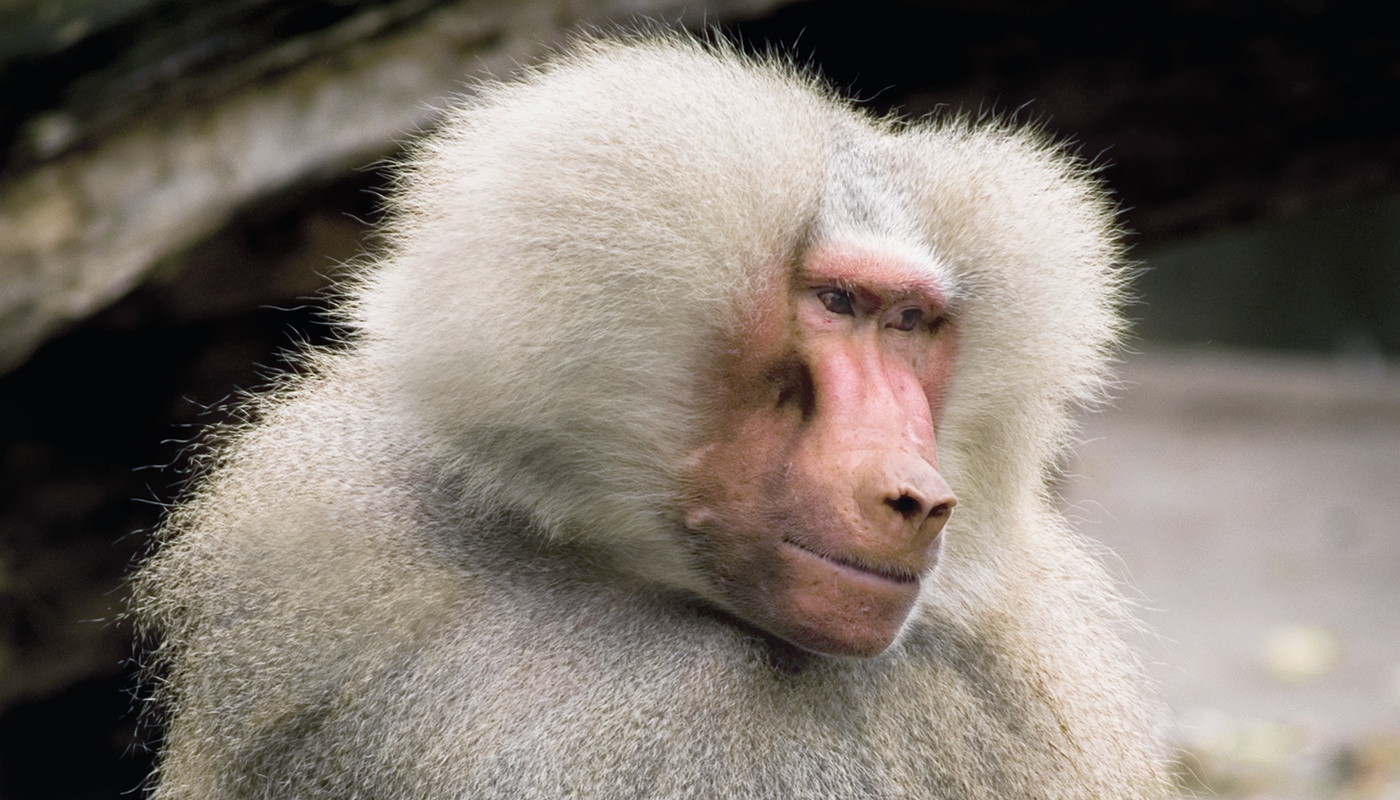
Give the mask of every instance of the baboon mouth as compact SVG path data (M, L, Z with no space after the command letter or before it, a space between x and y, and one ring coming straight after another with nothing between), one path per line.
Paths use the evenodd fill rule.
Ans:
M873 564L866 560L855 556L832 554L784 536L783 543L811 555L841 567L897 584L918 584L920 575L904 566L889 564L884 565Z

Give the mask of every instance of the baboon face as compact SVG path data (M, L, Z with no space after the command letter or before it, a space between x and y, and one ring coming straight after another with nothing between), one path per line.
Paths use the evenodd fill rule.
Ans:
M744 326L714 371L716 429L689 460L694 491L684 507L684 527L698 538L717 599L756 626L811 651L856 656L878 655L894 641L937 557L942 530L957 500L937 470L936 426L942 397L956 353L956 326L949 321L947 296L927 262L884 241L858 241L843 237L814 246L785 280L775 280L765 296L754 298Z

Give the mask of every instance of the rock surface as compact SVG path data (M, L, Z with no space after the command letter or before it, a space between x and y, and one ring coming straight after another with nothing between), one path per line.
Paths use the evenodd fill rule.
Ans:
M1196 784L1225 796L1295 798L1400 796L1400 369L1392 365L1312 359L1167 352L1129 358L1124 371L1125 387L1116 406L1091 416L1065 491L1065 503L1084 531L1113 550L1123 575L1141 598L1142 614L1158 636L1143 643L1169 705Z

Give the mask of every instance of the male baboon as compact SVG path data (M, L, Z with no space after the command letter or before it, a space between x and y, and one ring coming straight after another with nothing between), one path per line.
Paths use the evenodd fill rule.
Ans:
M1126 619L1113 588L1053 506L1049 485L1072 430L1068 406L1097 396L1118 329L1119 255L1113 210L1083 164L1033 131L957 118L911 124L868 118L792 67L674 36L586 42L516 82L485 86L410 158L393 198L387 251L346 290L351 341L307 355L309 373L248 406L249 421L217 434L190 495L168 516L162 549L136 578L136 613L161 638L159 699L169 713L156 797L419 798L1146 798L1165 788L1134 658L1114 630Z

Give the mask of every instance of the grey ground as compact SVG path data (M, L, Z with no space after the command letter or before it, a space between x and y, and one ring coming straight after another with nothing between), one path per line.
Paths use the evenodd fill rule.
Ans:
M1178 743L1189 753L1183 762L1184 784L1204 795L1264 798L1400 798L1400 368L1382 363L1165 352L1131 356L1124 366L1121 398L1111 407L1090 416L1064 492L1068 513L1089 536L1115 551L1110 564L1128 581L1154 634L1142 643L1170 710Z

